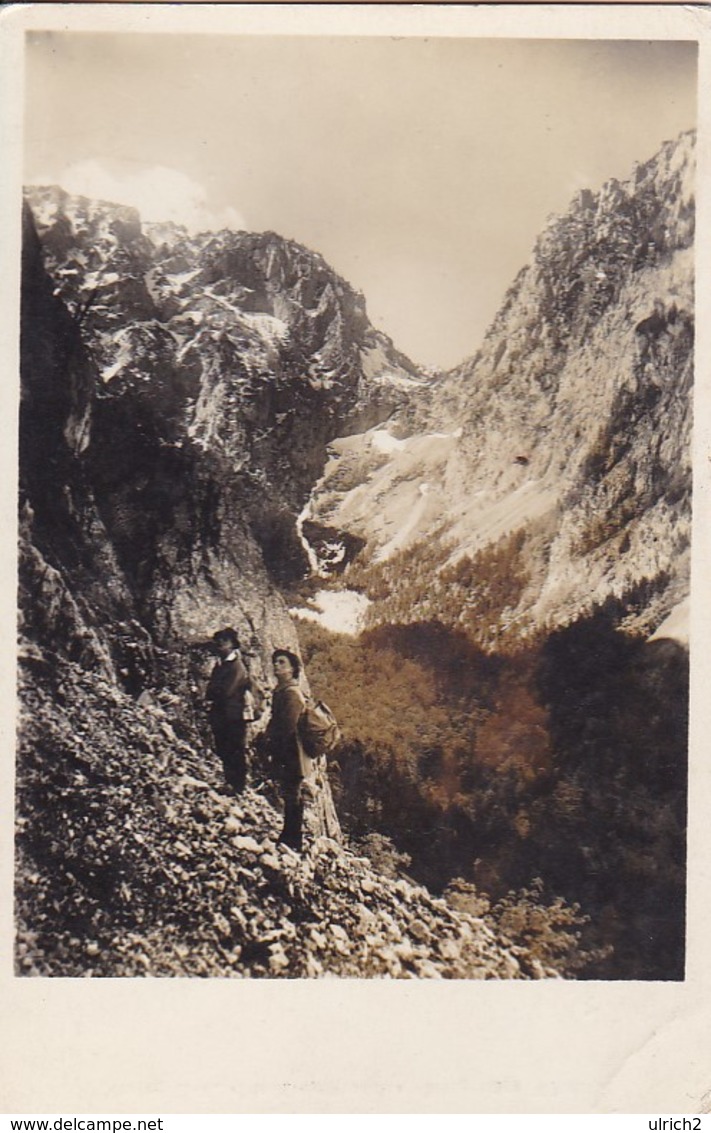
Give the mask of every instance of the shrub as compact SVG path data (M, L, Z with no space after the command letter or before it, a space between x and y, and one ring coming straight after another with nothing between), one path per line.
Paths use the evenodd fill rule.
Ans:
M519 959L537 975L562 975L568 977L578 977L593 965L611 955L613 947L586 948L583 942L582 928L590 923L590 917L582 914L578 903L569 904L561 897L547 898L543 881L536 877L527 888L510 892L492 907L486 918L498 932L508 938L520 951Z

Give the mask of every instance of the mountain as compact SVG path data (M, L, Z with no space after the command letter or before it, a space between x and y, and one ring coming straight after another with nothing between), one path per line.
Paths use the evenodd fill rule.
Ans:
M550 220L508 293L477 354L440 379L425 398L363 434L334 441L329 462L308 503L308 516L315 533L321 528L359 542L364 567L350 575L350 583L378 598L370 612L370 624L440 616L467 629L489 648L570 622L606 602L617 602L628 626L650 634L664 625L682 633L689 586L693 340L694 133L668 143L625 182L611 180L597 193L581 191L565 215ZM494 602L477 602L477 586L485 586L499 559L512 583Z
M54 187L27 192L55 293L73 317L97 372L87 465L103 520L146 623L181 639L199 636L214 622L237 619L237 629L253 635L250 619L264 602L251 581L266 570L281 585L302 575L307 562L294 522L323 466L327 444L336 436L383 421L423 378L367 320L363 299L316 255L273 234L209 233L193 238L175 228L167 241L165 226L143 228L135 210L70 196Z
M271 680L270 651L278 645L297 649L297 637L278 586L302 575L308 562L295 520L324 464L326 445L336 435L380 421L422 380L414 366L368 323L363 300L316 255L273 234L221 233L193 237L173 225L143 227L135 209L73 197L51 186L27 191L24 224L22 474L24 487L26 624L72 656L91 654L139 695L159 678L154 645L203 641L219 625L233 624L252 655L252 673L265 687Z

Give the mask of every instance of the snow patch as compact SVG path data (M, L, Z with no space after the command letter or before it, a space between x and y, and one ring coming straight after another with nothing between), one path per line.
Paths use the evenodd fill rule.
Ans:
M360 354L362 372L366 379L373 380L409 389L424 385L422 381L408 374L403 370L394 370L392 362L381 345L361 349Z
M222 418L222 409L226 391L225 383L220 380L211 388L203 382L201 392L196 403L193 415L193 419L187 430L189 438L205 446L218 434L218 424Z
M398 372L387 370L376 375L375 380L383 384L388 384L396 387L410 390L416 387L422 387L424 383L402 371Z
M362 628L366 612L371 601L364 595L351 590L332 591L322 590L317 592L307 606L289 609L291 615L316 622L332 632L356 636Z
M118 346L118 351L112 364L101 371L102 382L107 383L112 380L131 359L132 353L131 348L131 344L126 331L121 331L115 337L114 341Z
M370 434L372 447L381 452L390 453L400 450L406 447L407 441L399 439L393 436L386 430L375 430Z
M281 342L287 337L289 332L286 324L283 320L271 315L262 313L258 314L241 313L241 318L247 325L252 327L264 338L272 342Z
M668 616L651 636L648 640L653 641L663 639L671 639L685 645L689 645L690 627L690 601L688 597L674 607Z
M309 499L302 510L297 517L296 522L296 530L301 543L307 556L310 568L313 574L320 574L320 566L317 555L306 538L303 533L303 523L311 517L311 501Z
M171 285L179 288L200 274L201 269L199 268L176 273L167 274L165 278Z
M45 199L40 199L39 203L33 203L32 209L37 226L41 228L49 228L56 218L57 212L57 202L50 197Z
M456 439L461 435L461 430L451 433L438 432L419 434L403 439L396 438L386 429L379 428L367 434L370 438L372 447L381 452L390 454L408 449L426 459L429 455L439 460L442 455L441 446L435 446L431 442Z
M286 323L281 319L267 313L246 313L237 306L216 293L210 288L205 288L203 294L215 303L235 316L236 320L244 327L258 334L268 345L275 346L281 343L288 337L289 329Z

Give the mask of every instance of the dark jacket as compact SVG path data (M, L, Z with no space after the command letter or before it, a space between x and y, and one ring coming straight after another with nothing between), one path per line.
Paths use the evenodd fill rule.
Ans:
M312 762L306 754L297 734L297 723L306 702L300 687L295 679L283 686L277 686L272 695L272 712L267 731L269 746L276 774L286 783L296 783L312 776L313 769Z
M210 676L206 692L211 720L217 723L237 723L243 721L244 701L245 692L250 687L250 678L240 657L230 660L222 660L216 664Z

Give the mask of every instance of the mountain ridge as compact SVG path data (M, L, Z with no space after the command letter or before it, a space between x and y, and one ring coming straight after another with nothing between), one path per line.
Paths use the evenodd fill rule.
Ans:
M532 578L516 607L507 614L524 633L563 623L610 598L621 599L644 579L671 577L638 626L652 633L687 596L690 529L690 444L693 355L693 218L694 132L668 144L626 182L610 181L598 193L580 192L567 214L550 221L527 266L520 271L476 355L442 377L427 402L358 438L335 442L331 462L308 504L311 520L361 539L365 556L382 562L421 539L423 550L450 541L454 553L441 555L442 569L528 527L525 555ZM377 496L389 500L391 513L372 507ZM415 605L411 619L424 615Z

